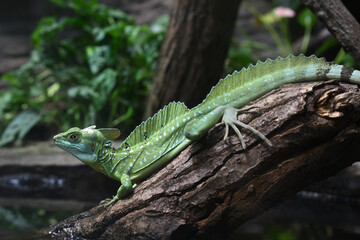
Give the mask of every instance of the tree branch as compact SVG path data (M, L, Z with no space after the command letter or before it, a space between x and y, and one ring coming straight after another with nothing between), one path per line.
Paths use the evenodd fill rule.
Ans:
M236 135L231 135L228 140L222 141L224 131L223 127L215 127L202 139L192 144L161 170L145 181L139 184L131 196L106 209L96 208L72 217L52 227L51 232L57 235L83 237L89 239L185 239L190 237L205 238L217 231L227 235L244 222L258 215L275 204L292 195L311 183L330 176L360 159L360 94L356 85L329 83L307 83L286 85L251 103L258 107L240 115L239 119L250 124L269 137L274 146L270 148L253 135L244 132L248 150L244 152Z
M340 0L334 0L330 1L326 0L302 0L302 2L312 10L316 16L320 18L325 24L329 30L333 35L340 43L349 54L353 56L359 66L360 64L360 25Z

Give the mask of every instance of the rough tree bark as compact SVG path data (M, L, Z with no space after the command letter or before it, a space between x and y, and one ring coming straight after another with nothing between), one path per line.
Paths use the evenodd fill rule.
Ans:
M185 103L190 107L194 106L201 102L209 91L211 86L215 85L223 72L224 61L227 55L228 49L232 35L239 5L241 0L214 1L208 0L174 0L170 23L166 37L162 46L151 92L150 92L145 115L148 117L173 100L181 101Z
M54 235L83 237L87 239L187 239L191 237L206 239L214 233L228 234L242 223L258 215L280 201L294 194L311 183L330 176L360 159L360 93L357 85L341 84L330 82L292 84L284 86L251 103L258 107L240 115L239 119L250 124L269 137L274 146L269 147L252 135L244 132L248 148L245 152L234 134L227 141L222 140L225 127L215 127L202 139L192 144L161 170L145 181L139 184L131 196L106 209L96 208L72 217L52 227L51 231Z
M335 37L349 54L353 56L359 66L360 64L360 25L340 0L302 0L302 2L312 10L316 16L320 18L324 22L328 29Z

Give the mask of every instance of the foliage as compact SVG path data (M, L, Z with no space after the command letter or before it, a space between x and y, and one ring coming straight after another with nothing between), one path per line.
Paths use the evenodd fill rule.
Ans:
M242 27L237 28L245 39L240 41L234 39L230 48L227 63L226 61L227 72L232 72L241 67L245 67L254 62L255 60L263 58L257 53L264 52L273 53L274 56L280 55L284 57L290 54L297 54L302 53L306 54L308 50L311 34L317 21L316 16L307 8L300 8L300 1L280 0L273 0L274 8L272 11L264 14L260 13L249 1L243 1L242 6L255 17L254 28L264 27L275 44L276 48L266 42L254 41L251 37ZM335 59L335 63L342 64L351 67L355 67L356 63L352 57L341 49ZM315 51L315 55L320 56L333 47L338 45L337 41L333 36L326 41ZM291 37L291 28L295 27L300 30L303 29L303 33L300 50L295 50L293 46L294 41ZM292 9L296 10L296 17L289 14L289 11L293 11ZM288 12L279 13L278 9L284 9ZM289 6L286 8L281 6Z
M6 81L9 87L8 91L0 94L0 131L8 126L2 136L2 145L14 139L16 135L20 138L36 124L42 124L55 125L62 130L75 126L83 127L95 124L104 127L114 127L127 120L122 129L129 129L139 122L142 115L140 111L142 103L151 84L155 63L159 48L164 36L168 21L167 17L161 17L149 25L137 26L135 21L121 11L100 4L95 0L50 0L58 6L64 8L64 12L69 12L70 16L54 17L46 17L42 19L33 33L32 38L34 47L29 62L16 71L3 75L2 79ZM22 116L26 116L30 111L37 119L26 126L20 121ZM17 124L17 131L13 131L9 128Z

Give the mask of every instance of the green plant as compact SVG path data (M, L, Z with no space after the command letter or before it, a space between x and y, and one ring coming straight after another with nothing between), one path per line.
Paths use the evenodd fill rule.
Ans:
M278 7L273 8L270 12L263 14L258 11L249 1L243 1L242 6L255 17L254 27L264 27L275 44L276 48L265 42L254 41L250 35L243 28L239 26L238 29L245 40L240 41L234 39L230 48L228 58L226 62L227 72L232 72L240 67L245 67L254 62L254 59L260 59L262 56L256 56L259 51L263 51L274 52L274 56L280 55L284 57L295 52L293 48L292 40L290 34L289 19L294 17L293 25L298 24L298 28L304 32L301 43L300 53L306 53L308 49L312 31L317 20L316 16L308 8L300 9L300 1L278 0L273 0L273 4ZM355 60L341 49L334 61L339 64L343 64L349 67L356 67ZM337 41L333 36L326 41L315 51L315 55L320 56L334 46L338 45ZM282 7L283 5L291 7L290 8Z
M69 16L43 18L33 33L32 38L34 47L29 62L16 71L3 75L2 79L8 82L8 91L0 93L0 128L3 132L0 142L3 145L16 139L20 139L36 124L48 124L55 125L62 130L75 126L83 127L95 124L106 127L113 127L123 123L122 129L130 129L141 120L141 106L150 86L160 45L163 39L166 29L168 20L166 16L159 18L149 25L137 26L134 20L121 11L99 4L97 0L50 0L55 4L71 12ZM26 124L29 114L35 117L31 124Z

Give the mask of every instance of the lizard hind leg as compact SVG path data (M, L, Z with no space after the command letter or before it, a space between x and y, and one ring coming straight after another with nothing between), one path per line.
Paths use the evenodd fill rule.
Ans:
M265 137L262 133L250 126L242 122L237 119L237 113L245 109L238 109L231 107L227 106L224 111L223 117L222 119L222 123L225 124L225 132L224 141L228 136L229 130L229 126L233 129L239 138L240 141L243 148L244 149L246 149L246 145L243 137L240 131L237 126L239 126L250 131L256 135L263 140L270 146L272 146L272 145L269 139Z

